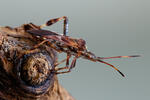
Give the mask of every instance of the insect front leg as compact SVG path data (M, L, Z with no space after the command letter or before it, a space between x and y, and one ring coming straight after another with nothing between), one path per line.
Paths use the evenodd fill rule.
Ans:
M48 21L44 24L39 27L42 28L46 26L49 26L63 19L64 19L64 25L63 34L65 37L67 33L68 35L68 18L65 16L61 17L53 19L52 19Z
M62 74L71 72L71 68L72 69L75 67L77 58L80 56L78 55L74 57L72 61L70 66L69 67L66 65L65 67L57 68L55 70L57 75L58 74ZM57 72L61 70L66 70L64 69L68 69L67 71ZM67 62L65 63L67 64ZM69 56L69 58L70 58L70 57Z
M62 61L58 62L54 65L55 67L66 61L68 59L63 59Z
M67 67L69 67L69 60L71 56L71 54L69 53L67 53L66 66Z
M71 72L71 69L75 67L76 63L77 56L76 58L75 56L70 66L69 67L67 66L59 68L55 68L56 74L62 74ZM62 72L59 70L66 70L67 68L67 71L62 71ZM58 73L58 71L59 71L59 72Z
M71 70L66 71L58 72L57 71L68 69L70 69L69 64L69 60L71 56L71 54L69 53L67 53L67 58L56 64L56 66L64 62L65 60L66 62L66 66L64 67L59 68L55 68L56 74L58 74L69 73L70 71Z
M70 64L69 71L70 71L75 67L77 58L76 55L72 61L71 66Z
M60 71L61 70L69 69L69 67L62 67L60 68L55 68L55 72L56 74L60 74L69 73L70 71L71 70L64 71ZM59 70L60 72L58 72Z
M78 55L75 55L74 59L73 59L69 69L70 72L72 68L73 69L75 67L77 58L81 56L81 52L80 51L76 54Z

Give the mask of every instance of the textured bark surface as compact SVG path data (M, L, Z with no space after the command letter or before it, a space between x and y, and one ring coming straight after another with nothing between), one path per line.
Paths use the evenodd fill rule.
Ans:
M0 27L0 100L74 100L74 99L58 82L56 74L52 71L55 67L56 66L54 66L57 61L57 55L55 51L46 45L43 45L36 49L32 51L28 52L32 47L38 43L38 41L33 39L31 35L26 32L26 29L30 29L29 28L25 26L28 26L28 24L15 28L5 27Z

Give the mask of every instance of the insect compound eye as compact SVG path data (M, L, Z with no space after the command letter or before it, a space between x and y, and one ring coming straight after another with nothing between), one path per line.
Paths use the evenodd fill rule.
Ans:
M86 41L82 39L79 39L78 42L80 44L83 46L87 45L86 44Z
M83 49L83 50L86 49L86 45L85 47L86 43L86 41L82 39L79 39L78 42L79 47Z
M38 95L39 94L45 93L50 87L53 82L54 74L51 70L54 69L54 65L52 64L52 60L50 56L49 57L47 53L33 53L31 54L24 55L20 60L19 58L17 62L15 63L17 63L15 67L15 71L17 78L17 80L16 78L19 88L21 89L27 93Z

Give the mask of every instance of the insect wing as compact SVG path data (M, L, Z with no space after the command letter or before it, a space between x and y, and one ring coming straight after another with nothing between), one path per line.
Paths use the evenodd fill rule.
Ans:
M70 46L72 45L68 42L70 41L66 41L62 40L62 37L64 36L54 35L50 35L46 36L43 36L43 38L47 39L51 39L64 44Z
M77 48L78 48L78 46L77 41L79 40L71 38L67 36L63 36L62 38L61 36L61 40L70 46Z
M78 41L77 39L69 38L71 37L61 35L51 31L45 30L41 29L43 30L40 29L38 30L28 30L27 32L31 34L31 35L41 39L51 39L62 43L66 45L66 46L75 47L73 48L78 48L77 40Z
M34 36L40 36L40 37L52 35L60 35L56 33L51 31L45 30L43 30L39 29L41 30L28 30L27 32Z

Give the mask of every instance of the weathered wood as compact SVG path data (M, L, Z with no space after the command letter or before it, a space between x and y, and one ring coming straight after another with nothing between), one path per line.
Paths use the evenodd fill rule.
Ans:
M51 71L55 68L55 63L57 63L57 55L56 51L49 47L45 45L42 46L36 49L31 52L25 52L33 48L33 46L37 44L38 41L35 41L30 34L29 34L25 31L33 28L29 27L27 27L28 25L27 24L16 28L6 27L0 27L0 100L52 100L74 100L74 99L59 83L56 76L55 72Z

